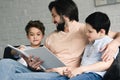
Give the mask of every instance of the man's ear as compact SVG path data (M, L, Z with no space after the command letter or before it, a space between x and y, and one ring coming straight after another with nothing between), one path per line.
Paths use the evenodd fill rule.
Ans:
M66 20L66 16L64 15L62 15L63 19Z
M69 21L69 18L67 16L63 15L63 18L65 21Z

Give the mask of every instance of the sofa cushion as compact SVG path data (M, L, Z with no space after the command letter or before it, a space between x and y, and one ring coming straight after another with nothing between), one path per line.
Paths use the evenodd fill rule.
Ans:
M119 52L116 58L109 69L107 71L104 77L104 80L120 80L120 49L119 47Z

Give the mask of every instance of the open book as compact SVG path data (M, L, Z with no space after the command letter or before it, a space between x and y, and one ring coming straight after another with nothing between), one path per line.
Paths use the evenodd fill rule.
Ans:
M15 46L9 45L7 46L9 47L16 51L17 53L22 54L27 57L29 57L29 55L32 55L40 58L40 59L44 62L39 66L44 70L51 68L63 67L66 65L60 61L49 49L44 46L42 47L36 48L25 50L23 51L19 49L14 47Z

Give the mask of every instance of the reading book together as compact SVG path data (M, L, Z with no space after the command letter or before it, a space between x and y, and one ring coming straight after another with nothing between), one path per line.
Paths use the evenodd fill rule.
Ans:
M63 67L66 65L60 61L49 49L44 46L42 47L37 48L29 49L23 51L19 49L14 47L14 46L8 44L8 47L12 48L14 50L19 54L23 54L24 56L29 57L29 55L32 55L40 58L40 59L44 62L39 66L45 70L46 69L52 68Z

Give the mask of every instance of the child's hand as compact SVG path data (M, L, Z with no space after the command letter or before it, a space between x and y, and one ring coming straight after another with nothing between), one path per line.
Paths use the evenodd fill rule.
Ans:
M40 65L41 64L44 62L42 61L37 57L32 58L34 57L33 56L27 57L25 57L24 55L22 56L27 63L29 68L33 69L34 70L41 70Z
M81 67L74 68L71 73L72 74L68 76L71 78L78 75L78 74L82 74L84 71L84 67L81 66Z
M67 77L71 78L79 74L82 74L83 72L83 71L82 67L79 67L75 68L68 68L64 71L64 75L69 76Z
M25 49L25 46L24 45L20 45L18 48L18 49L23 50Z
M64 75L69 77L72 76L71 69L72 68L66 68L63 72Z

